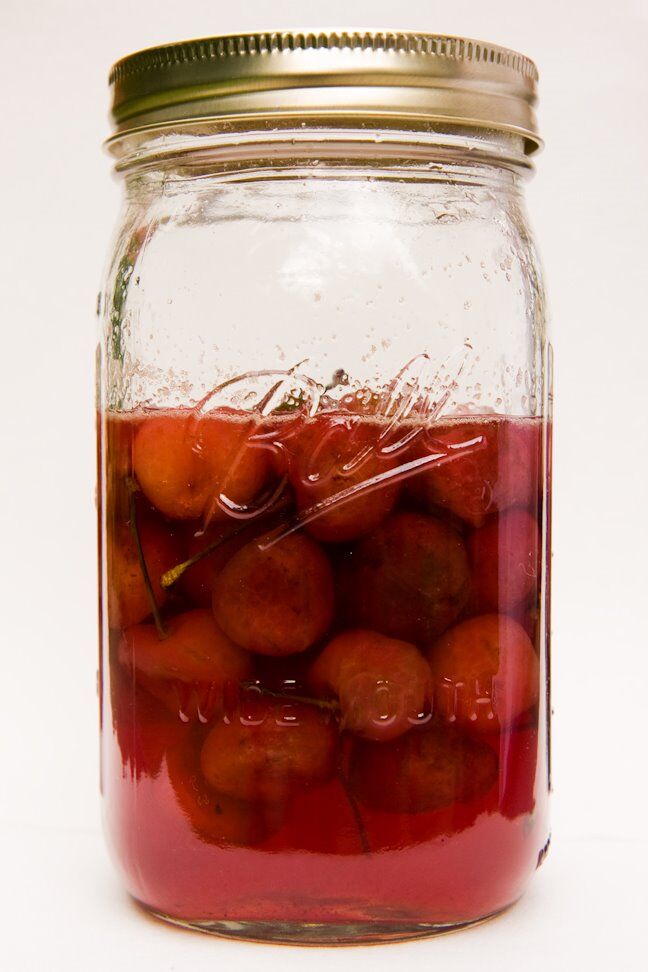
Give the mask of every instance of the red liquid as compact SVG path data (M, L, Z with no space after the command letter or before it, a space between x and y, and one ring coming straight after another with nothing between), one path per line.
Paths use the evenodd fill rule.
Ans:
M546 711L544 693L543 495L543 425L536 419L475 418L445 421L424 429L351 413L326 413L309 420L291 413L263 419L223 410L205 418L180 410L108 415L104 423L107 570L104 587L108 634L104 673L105 701L103 782L108 836L130 893L155 911L189 921L458 924L494 913L520 896L547 841ZM209 543L218 545L165 590L159 576ZM158 606L162 637L152 619L133 522Z

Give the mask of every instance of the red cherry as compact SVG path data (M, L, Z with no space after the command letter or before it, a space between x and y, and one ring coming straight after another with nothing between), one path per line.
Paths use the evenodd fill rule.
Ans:
M272 539L268 536L261 541L249 543L236 553L216 578L213 599L213 609L218 624L231 639L248 650L269 655L285 655L303 651L325 634L332 620L334 603L332 571L327 558L315 541L299 534L293 534L264 547Z
M494 785L498 774L498 758L491 747L460 733L455 729L434 724L414 729L397 739L384 743L357 741L352 752L350 774L351 784L362 801L372 808L392 813L417 813L435 810L455 804L466 803L483 795Z
M472 566L472 582L478 610L507 612L526 600L539 584L539 560L540 538L536 520L527 511L511 509L490 520L482 527L474 531L467 542Z
M201 424L193 411L180 410L147 417L138 432L134 446L134 467L138 482L151 503L167 516L178 519L197 518L202 515L212 494L212 476L203 445Z
M464 621L444 633L427 653L435 679L435 703L441 716L451 722L470 727L477 732L488 732L510 726L539 700L539 663L531 642L523 627L507 615L489 614Z
M151 603L146 587L134 537L129 524L123 524L108 533L107 561L108 593L108 615L110 628L124 628L139 623L151 614ZM158 606L163 606L168 594L160 584L161 575L181 560L180 546L177 538L157 520L149 516L138 515L137 526L145 562Z
M431 671L426 661L414 645L384 636L376 632L361 629L342 633L329 642L314 664L308 676L309 685L318 693L331 693L339 698L343 728L369 739L388 740L403 734L431 713L433 687Z
M312 706L294 702L282 703L257 699L229 723L219 723L209 733L201 751L201 766L204 777L214 789L232 798L253 801L281 803L290 797L294 791L323 783L335 772L338 732L329 715Z
M220 845L252 846L266 838L270 832L280 826L281 818L276 810L231 798L212 789L203 776L200 766L200 753L205 733L192 731L183 741L167 752L167 767L173 792L180 809L196 835L203 841Z
M204 448L207 455L212 477L212 495L211 502L205 513L207 523L216 520L224 520L254 504L255 499L261 494L269 476L270 462L268 451L264 446L254 444L250 439L262 428L259 417L233 413L208 413L202 420Z
M119 646L119 660L124 666L133 670L140 684L163 701L170 710L190 720L198 714L203 719L208 719L223 711L227 689L250 677L252 673L251 657L235 645L219 630L210 611L203 609L195 609L177 616L167 623L167 636L161 639L154 624L135 625L125 630Z
M299 513L305 518L305 527L311 535L322 541L337 542L352 540L371 531L388 515L397 498L400 486L391 478L376 488L366 488L375 480L396 467L398 461L381 451L381 423L354 416L341 414L323 415L313 418L290 443L289 480L295 491Z
M410 488L414 495L433 509L437 507L445 508L475 526L480 526L488 514L506 509L512 506L525 506L533 500L537 490L540 448L540 425L534 421L518 422L493 419L474 421L460 421L432 426L427 434L424 448L419 447L422 456L449 447L453 457L413 477Z
M470 577L467 555L461 538L452 528L440 520L422 514L403 512L391 516L369 536L359 541L341 570L339 586L349 617L353 623L376 629L387 635L420 645L426 645L453 622L467 602L470 591Z
M218 415L205 415L185 409L147 417L138 432L134 444L134 468L140 486L151 503L164 514L175 519L222 519L228 517L228 512L251 503L264 485L268 470L268 460L266 451L249 443L249 438L256 426L253 419L246 420Z

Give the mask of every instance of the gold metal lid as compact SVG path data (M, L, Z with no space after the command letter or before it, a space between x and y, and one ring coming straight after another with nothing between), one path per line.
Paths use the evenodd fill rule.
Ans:
M229 122L348 121L359 125L399 124L406 128L439 125L498 130L523 136L528 155L541 146L534 109L538 74L533 62L517 52L479 41L422 32L342 31L267 32L213 37L145 50L122 59L111 69L112 109L116 137L138 130L204 119L221 119Z

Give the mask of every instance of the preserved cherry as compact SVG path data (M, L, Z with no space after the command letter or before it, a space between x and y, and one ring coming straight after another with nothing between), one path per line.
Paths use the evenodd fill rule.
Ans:
M414 512L400 512L388 517L375 531L355 545L341 574L341 595L346 604L348 618L354 623L373 628L390 636L421 645L428 644L456 619L467 602L470 594L470 573L467 553L461 536L448 524L437 518Z
M135 625L125 630L119 648L119 659L125 667L133 670L139 683L165 702L170 709L187 717L194 714L196 704L203 715L222 710L225 704L225 694L228 683L236 686L252 674L252 664L250 656L231 642L218 627L211 612L205 609L195 609L176 616L165 624L165 632L162 637L154 624ZM187 691L186 686L191 686L193 691Z
M414 729L403 737L384 744L364 742L354 744L351 765L351 780L361 799L372 807L392 813L418 813L442 808L455 803L466 803L484 794L496 782L498 773L498 757L491 747L452 728L432 724L424 727Z
M318 540L335 543L351 540L369 532L383 520L395 503L400 485L389 475L397 464L397 459L383 453L380 447L380 427L369 419L354 415L325 415L308 422L293 441L289 457L289 480L294 489L298 508L307 531Z
M480 526L488 514L505 510L513 506L527 506L537 492L539 451L538 427L534 423L503 420L498 418L475 421L456 421L445 425L441 424L428 432L426 448L433 452L437 445L442 450L450 450L450 458L422 473L413 480L413 488L416 495L433 510L444 508L474 526Z
M216 725L208 735L202 747L200 760L203 776L214 789L232 798L256 802L283 803L297 790L324 783L335 771L337 731L330 718L315 707L292 702L259 702L253 708L253 712Z
M271 535L248 544L235 554L215 580L213 596L213 611L219 626L237 644L253 652L277 656L301 652L325 635L332 621L334 606L333 577L328 559L316 542L301 534L291 534L279 540Z
M248 846L257 844L279 826L281 819L278 811L273 808L268 809L215 791L206 780L200 767L200 753L204 736L194 732L167 751L167 763L169 778L178 804L195 834L203 841L216 844Z
M473 591L479 611L510 611L524 601L534 592L538 583L540 539L537 521L525 510L511 509L495 517L473 532L468 542L472 571Z
M134 440L134 469L139 483L150 502L163 514L173 519L195 519L204 518L206 522L227 516L228 509L235 510L252 502L264 485L268 471L267 454L249 443L251 422L225 416L207 415L190 410L179 410L158 416L148 415L142 423Z
M429 665L414 645L364 629L344 632L333 639L324 649L312 667L308 679L315 691L322 694L332 693L339 699L342 727L367 739L388 740L403 734L430 715L433 691L432 674Z
M434 674L438 709L446 719L479 731L492 732L494 728L510 727L519 717L537 703L539 694L539 662L531 641L523 627L505 614L479 616L458 624L442 635L429 651L428 657Z

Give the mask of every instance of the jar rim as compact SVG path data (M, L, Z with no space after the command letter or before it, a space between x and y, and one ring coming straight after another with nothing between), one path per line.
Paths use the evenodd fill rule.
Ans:
M394 122L408 129L437 124L503 131L523 137L527 156L541 147L535 113L538 73L534 62L517 52L489 43L465 38L408 31L317 30L311 31L279 31L218 36L146 49L119 60L110 71L114 132L110 142L137 131L160 129L185 121L220 120L230 123L315 122L332 119L365 128Z

